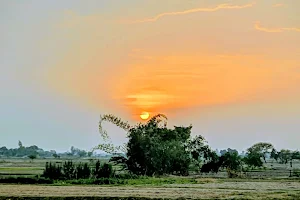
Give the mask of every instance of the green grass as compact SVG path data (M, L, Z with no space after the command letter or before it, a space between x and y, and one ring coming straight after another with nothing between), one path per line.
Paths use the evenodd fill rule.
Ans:
M30 176L41 175L45 166L46 162L50 162L55 163L57 162L62 163L68 160L72 160L75 163L81 162L82 163L87 163L91 164L96 162L97 158L90 162L90 159L82 159L78 158L68 159L62 158L64 159L59 159L49 158L45 159L39 158L32 161L27 158L9 158L5 159L1 158L0 161L0 177L11 176L26 176L24 175ZM248 177L247 178L258 180L262 180L271 178L275 179L279 178L281 180L284 178L289 178L289 173L288 169L289 165L282 164L274 162L268 162L266 165L266 169L259 169L251 170L246 173ZM216 175L210 174L201 175L201 177L208 177L212 178L216 177L223 178L227 178L227 172L222 171ZM300 170L300 161L294 161L293 166L295 171ZM114 166L114 170L119 170L121 166ZM106 159L99 159L103 163L109 161ZM198 168L194 166L190 166L195 170ZM276 170L271 169L276 167ZM294 175L296 176L297 171ZM136 180L132 182L137 182Z
M167 200L167 198L159 198L135 197L1 197L0 195L0 200ZM178 200L181 199L183 198L178 198Z
M197 184L197 180L192 178L158 178L151 177L147 178L131 179L128 179L128 185L156 185L173 184Z
M38 170L42 170L45 168L35 167L0 167L0 172L3 171L29 171Z
M121 185L134 186L132 185L141 186L158 186L174 184L198 184L202 182L200 181L195 179L185 178L164 178L144 177L140 177L142 178L134 179L119 179L115 178L103 179L93 180L95 179L89 179L69 180L59 180L55 181L52 185L59 186L80 185L89 185L93 184L98 185Z
M43 168L39 167L0 167L0 176L15 175L13 176L21 175L19 176L30 175L38 175L42 174L43 170Z

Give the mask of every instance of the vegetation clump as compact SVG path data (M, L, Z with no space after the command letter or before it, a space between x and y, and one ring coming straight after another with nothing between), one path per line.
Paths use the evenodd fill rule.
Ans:
M83 163L75 164L71 161L67 161L61 165L52 163L46 163L46 166L44 171L42 177L48 178L52 180L65 180L94 179L107 178L111 178L115 176L115 172L112 168L111 164L104 163L102 166L99 160L95 163L95 166L89 166L88 163Z
M123 122L121 119L111 115L105 115L101 117L99 129L104 142L96 148L108 153L117 154L121 149L126 156L114 156L110 161L118 164L122 164L126 170L133 174L150 176L167 174L184 175L188 175L191 162L195 162L198 163L205 159L208 160L212 160L215 154L211 151L206 142L202 136L196 136L195 138L191 138L191 132L192 126L184 127L179 127L175 126L173 129L167 128L167 120L166 115L158 114L145 123L140 123L134 126L130 126L127 122ZM108 134L102 129L102 121L107 121L112 123L127 131L128 143L123 146L115 147L109 140Z

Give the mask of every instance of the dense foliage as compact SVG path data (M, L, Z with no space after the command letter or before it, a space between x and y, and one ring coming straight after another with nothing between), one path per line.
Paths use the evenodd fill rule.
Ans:
M84 163L84 164L81 163L75 164L71 161L67 161L61 165L53 163L46 163L46 166L42 176L49 179L54 180L67 180L82 179L86 179L93 178L91 179L109 178L114 176L114 170L113 170L111 165L106 163L102 164L98 160L95 164L95 166L88 165L88 163Z
M261 159L261 155L260 154L255 152L250 152L252 153L247 154L246 158L245 156L243 160L245 163L245 164L252 168L261 167L263 166L263 163Z
M284 149L278 152L271 143L257 143L247 149L247 152L240 155L237 150L228 148L229 149L218 151L213 151L208 145L204 137L199 135L192 138L191 135L192 126L182 127L175 126L171 128L167 128L167 117L159 113L144 123L139 123L133 126L112 115L105 115L100 117L99 130L102 137L103 143L95 148L106 152L114 156L110 159L110 163L120 165L132 176L149 176L169 174L180 175L188 175L191 168L201 173L218 173L220 169L228 171L228 177L236 177L238 173L242 171L245 165L252 168L259 168L263 167L268 158L274 159L278 162L284 164L289 164L292 168L292 162L296 159L300 160L300 155L299 151L293 151ZM94 166L84 163L74 164L71 160L61 164L47 163L42 176L50 180L71 180L77 183L88 180L103 180L99 182L110 182L110 178L115 178L120 175L115 173L111 164L96 162ZM60 158L63 154L58 154L54 151L46 152L36 146L25 147L19 140L19 148L15 149L0 148L0 156L10 156L30 158L32 161L42 155L49 155L55 158ZM102 127L104 121L112 123L127 131L128 143L121 146L116 146L110 141L110 137ZM88 152L79 149L72 146L70 152L66 152L67 156L84 157L93 155L93 152Z
M266 155L271 153L274 148L272 144L268 143L267 143L259 142L261 143L257 143L252 146L251 147L247 149L247 153L250 155L251 154L260 155L260 156L264 161L266 164Z
M199 171L203 173L213 172L217 173L221 168L226 169L230 177L243 169L243 165L247 165L253 168L259 168L263 166L263 161L266 162L267 157L275 157L282 162L286 163L291 160L295 159L299 159L299 152L291 152L283 150L280 153L275 150L272 144L268 143L257 143L250 147L243 156L239 155L238 151L233 149L221 150L219 155L208 146L205 140L201 135L191 138L191 132L192 126L184 127L175 127L171 129L167 127L167 117L159 113L146 122L132 126L118 118L112 115L105 115L100 117L99 130L103 139L103 143L96 148L115 155L110 161L117 164L121 164L131 173L139 175L146 175L150 176L155 175L169 174L188 175L191 164L198 167ZM105 130L103 129L102 124L105 121L110 122L127 131L128 143L122 146L114 146ZM117 154L121 151L125 152L125 157Z
M5 147L0 147L0 156L13 157L22 157L35 156L39 155L42 156L50 156L55 152L45 151L41 149L35 145L34 145L27 147L26 147L21 144L23 143L19 141L19 148L14 148L8 149L8 148L4 146Z
M145 123L140 123L135 126L131 126L126 122L124 122L119 118L109 115L102 116L100 121L99 128L100 132L105 143L100 144L97 148L109 153L115 153L123 147L114 147L109 141L109 135L103 130L101 122L106 121L111 122L124 129L127 131L128 143L122 148L125 149L126 156L116 156L110 160L118 164L122 163L129 172L139 175L156 175L169 174L188 175L191 162L194 162L198 164L204 161L216 160L217 156L206 144L205 140L201 135L191 139L191 132L192 126L184 127L179 127L175 126L171 129L167 127L167 117L161 114L158 114Z
M273 149L271 153L271 158L275 159L278 162L282 164L287 164L289 161L292 168L293 159L294 160L300 160L300 152L298 151L293 151L286 149L282 149L282 150L278 152L274 149Z
M94 153L90 151L88 152L84 150L79 149L72 146L69 152L59 153L58 153L54 150L46 151L39 147L35 145L32 145L28 147L24 146L23 145L21 141L19 141L18 144L18 148L12 148L8 149L6 146L0 147L0 157L23 157L29 158L33 160L39 157L43 158L50 157L58 158L65 157L91 157Z

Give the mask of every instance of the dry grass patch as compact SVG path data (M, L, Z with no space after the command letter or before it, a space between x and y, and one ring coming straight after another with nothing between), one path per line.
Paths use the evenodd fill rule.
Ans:
M220 179L208 178L200 178L196 179L197 184L201 184L214 183L220 182Z
M185 187L176 187L173 185L162 187L157 186L153 187L146 186L142 187L124 186L107 187L99 186L47 186L25 185L0 185L0 196L30 197L105 197L140 197L161 198L165 198L178 199L176 198L191 199L296 199L300 196L299 185L292 183L288 185L282 185L276 182L277 186L273 185L267 186L268 183L263 182L265 185L256 183L247 187L247 182L241 185L240 183L234 183L223 183L192 184L186 184ZM275 187L271 191L270 187Z

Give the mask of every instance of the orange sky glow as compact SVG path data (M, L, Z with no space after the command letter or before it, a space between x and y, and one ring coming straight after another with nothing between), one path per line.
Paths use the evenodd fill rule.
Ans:
M161 2L160 8L150 6L145 15L137 10L130 15L125 15L124 10L119 10L106 16L97 14L81 15L72 11L67 11L62 20L56 23L53 38L64 39L65 45L60 58L53 66L47 75L48 84L57 91L66 95L74 96L92 106L121 113L134 119L138 119L141 112L146 111L152 114L163 112L167 114L173 110L185 108L202 107L216 105L227 105L244 102L246 104L259 101L273 101L282 97L291 98L299 98L295 93L299 92L300 84L300 52L299 48L300 36L300 24L295 23L283 14L288 12L291 17L296 17L296 12L287 3L283 6L275 1L269 2L233 1L229 4L222 1L214 1L210 4L185 5L183 9L179 0L173 7L167 3ZM270 17L261 12L266 9L270 10Z
M149 113L150 117L160 113L168 116L168 127L193 125L192 136L200 134L205 137L213 149L235 148L244 150L257 142L270 142L278 149L299 149L300 129L300 1L296 0L103 0L78 1L70 0L58 1L18 1L4 0L0 2L1 13L0 52L1 112L0 119L0 140L3 146L15 147L16 141L21 140L25 146L35 144L46 149L60 149L66 152L69 144L88 150L100 142L98 129L99 115L112 114L123 119L133 125L142 121L141 113L144 119ZM105 128L115 144L121 144L127 140L125 132L112 124L107 123Z

